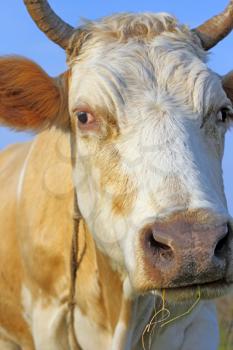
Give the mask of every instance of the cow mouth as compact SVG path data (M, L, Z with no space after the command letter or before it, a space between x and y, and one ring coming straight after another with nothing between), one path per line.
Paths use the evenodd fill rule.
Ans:
M173 287L169 288L169 287L162 289L165 291L167 299L173 300L176 301L183 301L192 299L196 298L198 292L200 294L200 298L203 299L214 299L225 295L229 293L229 291L233 288L233 284L228 282L224 279L221 279L216 281L199 284L194 284L183 286Z

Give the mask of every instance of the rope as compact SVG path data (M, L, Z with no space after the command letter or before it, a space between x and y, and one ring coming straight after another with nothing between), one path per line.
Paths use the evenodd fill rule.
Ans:
M75 319L74 314L76 302L75 300L76 292L76 281L78 268L82 258L82 256L78 262L79 241L78 236L80 226L81 216L77 203L76 192L74 198L74 208L73 229L72 240L70 258L70 274L71 282L68 308L69 306L69 325L71 349L74 350L81 350L81 349L78 343L75 331L75 325L74 327ZM84 251L82 255L83 257Z

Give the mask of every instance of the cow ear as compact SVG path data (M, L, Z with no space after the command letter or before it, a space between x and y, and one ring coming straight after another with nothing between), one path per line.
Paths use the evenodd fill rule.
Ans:
M228 74L223 77L222 81L223 87L228 97L232 102L233 104L233 71L229 72Z
M0 57L0 124L19 130L27 130L38 131L55 124L65 128L69 121L68 112L68 105L67 101L68 89L67 85L68 74L66 73L57 78L51 78L35 63L27 59L19 57Z

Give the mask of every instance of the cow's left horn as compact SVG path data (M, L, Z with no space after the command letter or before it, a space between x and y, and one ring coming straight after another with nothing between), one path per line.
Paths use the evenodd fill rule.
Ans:
M43 31L49 38L60 46L64 49L66 49L68 45L69 40L71 36L74 32L74 28L65 22L58 16L54 12L46 0L24 0L24 2L30 15L41 31Z
M215 46L215 45L229 34L233 28L233 0L230 1L230 2L223 12L218 15L215 16L210 19L203 24L193 30L197 33L201 40L203 46L205 50L208 50Z

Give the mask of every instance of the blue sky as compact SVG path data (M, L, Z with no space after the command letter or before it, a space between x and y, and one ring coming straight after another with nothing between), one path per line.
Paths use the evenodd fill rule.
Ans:
M194 27L201 23L209 17L221 11L227 3L227 0L220 0L216 1L210 0L198 1L176 0L116 0L118 1L94 0L79 1L75 0L51 0L50 3L54 10L65 20L74 26L78 24L80 17L94 19L117 12L128 12L126 11L141 12L147 11L154 12L168 12L174 14L181 22ZM34 60L42 66L49 74L53 76L57 75L66 69L64 52L57 46L49 41L36 27L27 13L22 0L8 0L1 2L0 21L0 55L13 54L23 55ZM230 36L213 49L210 55L209 66L214 70L220 74L224 74L233 69L233 32ZM225 189L231 214L233 215L233 181L232 177L233 171L233 130L227 133L225 154L223 164ZM29 139L32 135L21 133L16 133L0 127L0 149L4 148L8 144Z

